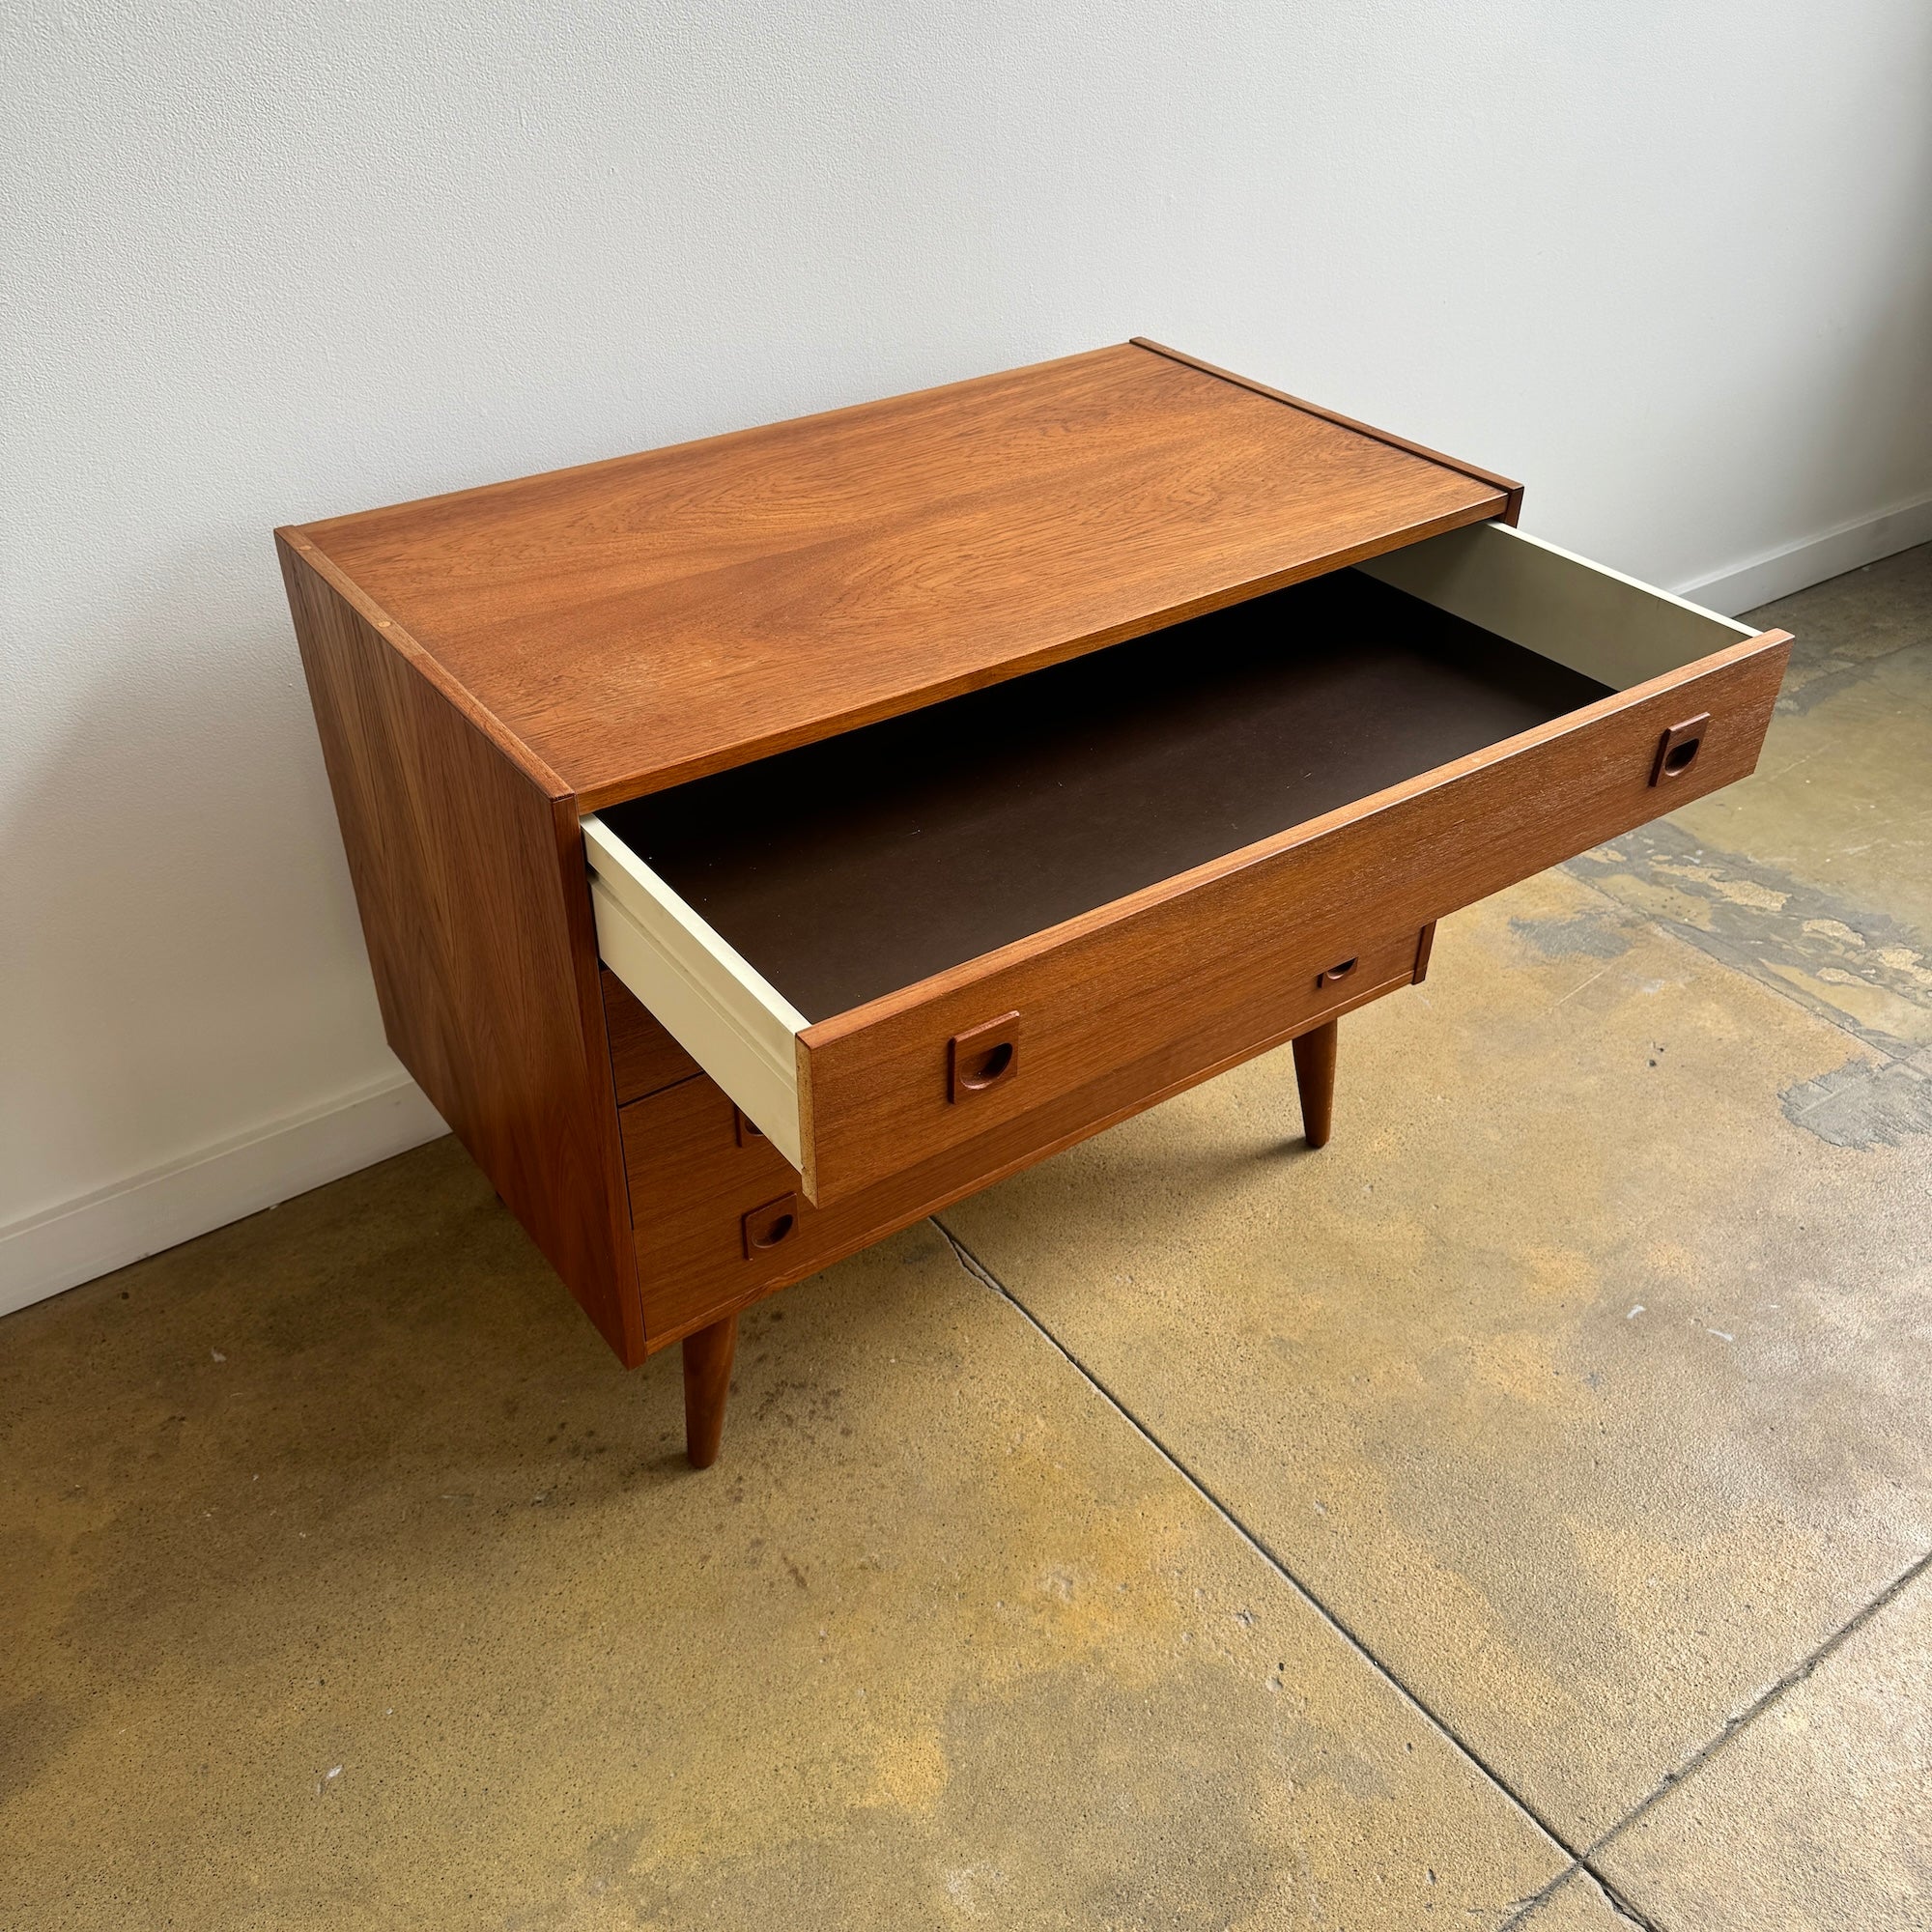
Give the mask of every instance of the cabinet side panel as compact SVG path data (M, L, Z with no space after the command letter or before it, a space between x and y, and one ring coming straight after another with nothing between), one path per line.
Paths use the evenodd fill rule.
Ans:
M629 1364L643 1359L642 1319L609 1053L575 801L551 797L496 747L285 544L279 545L284 575L388 1040L616 1352Z

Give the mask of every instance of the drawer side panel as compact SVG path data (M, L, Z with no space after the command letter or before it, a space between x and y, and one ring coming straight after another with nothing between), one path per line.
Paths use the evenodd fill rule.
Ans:
M1437 536L1356 566L1361 573L1620 691L1680 670L1752 636L1749 628L1502 525L1484 524Z
M694 970L690 959L658 944L611 892L603 879L594 877L591 882L599 956L690 1055L694 1057L793 1161L801 1157L801 1134L795 1051L788 1039L781 1058L755 1026L748 1024L742 1007L721 996L719 980Z

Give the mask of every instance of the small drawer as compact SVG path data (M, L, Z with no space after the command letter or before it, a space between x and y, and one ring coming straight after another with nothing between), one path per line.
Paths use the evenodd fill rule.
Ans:
M985 1113L972 1138L930 1153L822 1207L801 1197L799 1175L712 1079L685 1080L622 1108L620 1122L646 1332L654 1349L706 1324L766 1291L801 1277L1045 1155L1071 1145L1220 1069L1211 1059L1212 1021L1205 1034L1180 1033L1141 1058L1114 1064L1094 1079L1019 1114ZM1299 976L1302 986L1284 1038L1422 978L1431 930L1381 940ZM1293 1120L1293 1074L1284 1065L1284 1122ZM1354 966L1336 980L1330 974L1350 956Z
M601 956L795 1169L809 1203L833 1203L1028 1116L1129 1065L1176 1081L1260 1051L1376 977L1410 970L1417 932L1437 919L1753 769L1789 645L1780 633L1761 635L1495 524L1474 526L1078 660L609 810L583 821Z
M763 1137L740 1138L737 1108L713 1081L700 1077L672 1086L625 1107L620 1115L646 1328L653 1344L700 1324L756 1289L810 1268L822 1240L821 1212L797 1200L798 1176Z
M621 1105L690 1078L702 1070L696 1062L607 967L599 972L617 1102Z

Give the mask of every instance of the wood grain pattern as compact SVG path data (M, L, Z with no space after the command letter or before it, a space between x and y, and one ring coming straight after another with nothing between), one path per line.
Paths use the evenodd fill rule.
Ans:
M1514 480L1329 410L1281 390L1219 367L1145 337L1136 336L1131 343L1197 370L1234 384L1429 461L1462 472L1503 493L1507 504L1499 519L1513 526L1519 520L1524 486Z
M622 1157L577 815L568 798L550 796L287 543L281 561L387 1037L392 1046L622 1359L641 1360L643 1336Z
M570 787L400 625L358 584L298 528L286 526L273 532L287 571L287 557L296 558L392 649L426 683L549 798L561 799L570 796Z
M601 972L601 984L616 1099L621 1105L696 1075L702 1069L608 968Z
M748 1255L741 1231L744 1214L797 1184L797 1176L765 1141L737 1141L731 1103L707 1077L683 1083L623 1109L624 1143L634 1203L648 1348L654 1350L935 1210L1238 1064L1247 1051L1213 1064L1201 1040L1185 1037L1099 1070L1090 1082L1033 1110L996 1122L972 1140L825 1208L797 1202L797 1232L780 1248ZM1349 1013L1408 983L1406 967L1390 980L1361 985L1297 1023L1303 1028ZM1284 1042L1269 1038L1256 1052Z
M300 532L472 702L592 810L1077 655L1507 510L1509 493L1492 480L1151 350L1128 345L753 431L305 526Z
M799 1037L802 1109L810 1122L804 1180L808 1196L822 1205L972 1137L989 1113L1013 1112L1087 1081L1130 1040L1196 1039L1208 1060L1248 1051L1258 992L1277 992L1286 962L1316 969L1360 949L1364 932L1408 932L1657 815L1659 792L1649 783L1660 735L1686 714L1708 710L1713 722L1672 805L1747 776L1754 767L1790 647L1784 633L1769 633L1418 778L807 1030ZM971 1112L946 1104L946 1044L952 1036L1007 1010L1023 1014L1028 1048L1024 1077L982 1096Z

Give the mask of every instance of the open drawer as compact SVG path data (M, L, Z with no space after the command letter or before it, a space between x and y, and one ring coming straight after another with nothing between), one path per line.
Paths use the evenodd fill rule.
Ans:
M1264 1049L1359 998L1370 980L1406 978L1421 929L1447 914L1752 770L1789 646L1496 524L1480 524L968 696L608 809L583 822L601 957L798 1170L810 1200L836 1200L1133 1063L1167 1085Z

